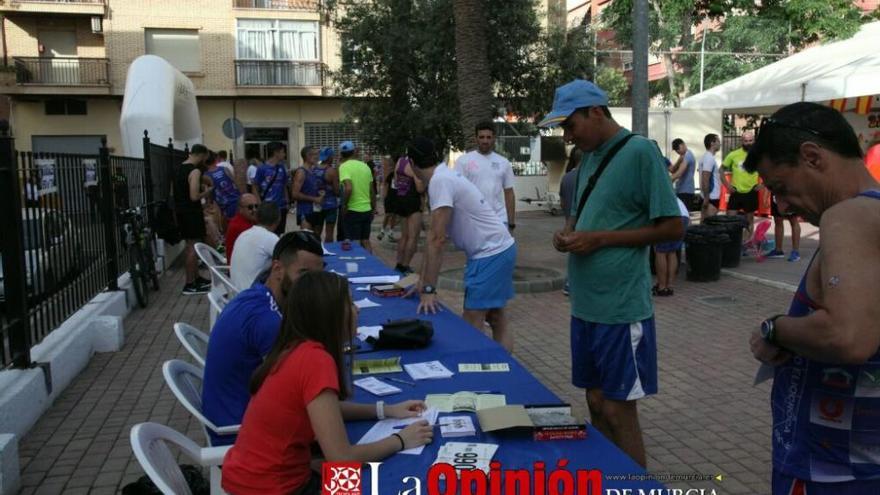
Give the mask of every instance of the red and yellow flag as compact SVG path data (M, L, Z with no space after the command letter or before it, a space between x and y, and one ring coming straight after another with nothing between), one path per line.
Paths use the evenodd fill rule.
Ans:
M833 99L829 101L829 106L840 112L845 111L847 101L846 97L841 99Z
M872 104L874 97L870 95L868 96L861 96L856 99L856 103L855 112L861 115L867 115L871 110Z

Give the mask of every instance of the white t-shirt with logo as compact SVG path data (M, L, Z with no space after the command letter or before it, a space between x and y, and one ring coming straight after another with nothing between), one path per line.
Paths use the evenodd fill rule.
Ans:
M712 189L709 194L709 200L715 200L720 199L721 182L720 175L720 167L717 162L714 155L708 151L706 151L701 159L699 168L700 172L711 172L712 174L714 183ZM706 194L704 190L702 194Z
M507 228L487 202L478 188L465 178L459 170L451 170L447 167L438 166L429 182L428 189L430 209L435 210L442 207L451 207L453 211L447 233L457 247L465 252L468 259L477 259L489 257L504 251L515 243Z
M498 217L506 224L508 219L504 195L504 190L514 188L514 176L511 164L508 160L494 151L487 155L482 154L475 150L462 155L456 162L455 169L471 182L476 185Z
M231 282L241 291L248 289L259 275L271 266L272 254L279 237L274 233L259 225L255 225L241 233L234 243L232 259L230 261L230 272Z

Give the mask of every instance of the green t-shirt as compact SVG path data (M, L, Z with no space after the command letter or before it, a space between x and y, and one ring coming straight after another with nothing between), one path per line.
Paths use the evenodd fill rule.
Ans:
M367 212L371 211L371 187L373 180L373 175L369 166L365 163L361 161L352 159L341 164L339 168L339 179L341 184L346 180L351 182L352 186L352 192L347 205L348 210L354 212Z
M723 161L722 168L731 172L731 184L736 191L742 193L750 192L758 183L759 176L757 172L749 173L743 168L743 164L746 159L748 153L742 148L738 148L727 155Z
M654 144L640 136L635 136L617 153L600 177L575 227L576 231L613 231L637 229L650 225L653 220L663 217L680 217L680 212L664 160ZM605 247L588 255L569 254L570 297L573 316L589 322L608 324L634 323L653 316L653 308L648 246L635 248L623 247ZM576 215L581 195L589 179L611 147L630 132L624 128L619 133L592 153L585 155L579 168L575 197L572 206L572 216Z

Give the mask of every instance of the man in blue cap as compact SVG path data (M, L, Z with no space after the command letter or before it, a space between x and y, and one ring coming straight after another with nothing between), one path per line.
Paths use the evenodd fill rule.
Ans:
M557 88L552 111L538 124L543 127L563 126L565 142L575 145L585 153L578 172L574 199L565 229L556 233L552 242L556 249L569 254L569 274L571 307L572 382L575 386L586 389L586 398L593 425L642 466L646 466L646 458L635 400L657 392L656 338L651 295L651 277L648 258L650 245L679 239L683 232L675 195L661 154L648 139L633 134L616 123L609 113L607 94L590 81L576 80Z
M358 241L368 252L372 252L370 242L371 225L375 208L375 197L373 173L370 167L364 162L357 159L357 150L355 144L351 141L344 141L340 145L341 164L339 168L339 180L343 187L341 202L343 231L345 239Z

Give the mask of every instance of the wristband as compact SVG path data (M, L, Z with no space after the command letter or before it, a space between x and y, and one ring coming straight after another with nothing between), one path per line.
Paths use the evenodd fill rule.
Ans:
M385 419L384 401L379 401L377 402L376 403L376 415L377 419L381 420Z
M400 442L401 447L400 451L405 450L405 443L403 439L402 440L402 436L397 433L393 433L391 436L397 437L397 438Z

